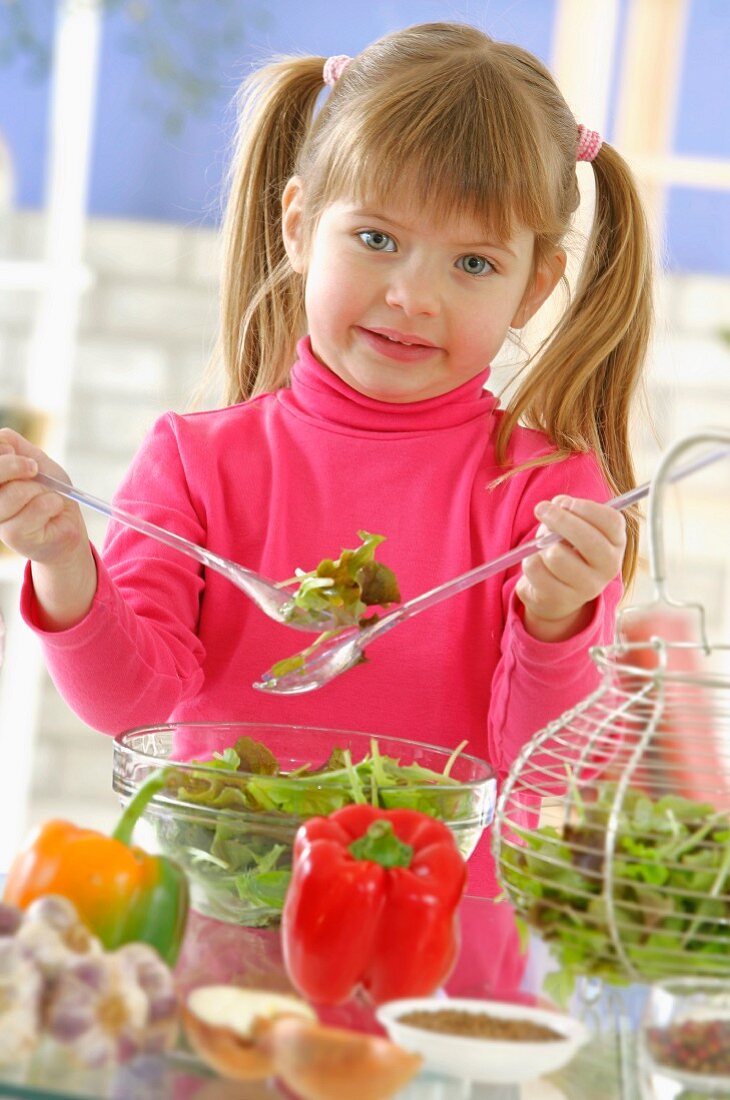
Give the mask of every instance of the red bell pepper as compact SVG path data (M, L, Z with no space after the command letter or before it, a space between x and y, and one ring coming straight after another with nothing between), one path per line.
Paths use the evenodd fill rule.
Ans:
M325 817L312 817L299 828L295 839L292 875L282 914L282 939L285 964L291 981L303 996L322 1005L341 1004L361 987L374 1004L401 997L429 995L443 983L455 963L459 944L457 908L466 883L466 864L447 825L420 812L407 809L383 810L367 805L350 805Z

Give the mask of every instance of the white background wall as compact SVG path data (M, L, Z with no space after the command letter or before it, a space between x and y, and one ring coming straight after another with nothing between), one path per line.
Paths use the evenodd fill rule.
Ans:
M66 467L76 484L109 500L147 428L160 413L171 408L183 412L208 358L217 320L217 279L216 240L213 232L154 222L94 221L88 222L84 257L92 276L92 287L84 296L70 405ZM73 715L43 673L43 693L35 748L29 822L69 813L90 824L109 825L116 812L117 801L111 790L111 741L106 737L90 730ZM30 290L0 293L0 406L23 394L25 369L36 295ZM7 216L4 235L8 252L16 259L40 259L43 227L41 214L18 212ZM21 563L6 553L0 560L0 609L9 618L16 595ZM28 684L8 683L6 667L0 670L0 688L31 699L34 684L31 673ZM88 512L86 517L93 540L100 544L106 523L102 517Z

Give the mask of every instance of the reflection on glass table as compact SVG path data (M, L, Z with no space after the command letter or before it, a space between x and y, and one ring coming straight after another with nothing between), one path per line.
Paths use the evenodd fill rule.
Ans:
M273 1081L243 1084L218 1078L189 1051L183 1039L173 1056L139 1059L111 1071L85 1071L73 1068L55 1049L42 1048L28 1064L0 1068L0 1100L11 1097L38 1100L286 1100L296 1099ZM587 1017L594 1036L570 1064L547 1078L516 1085L488 1085L424 1072L397 1095L399 1100L631 1100L634 1076L622 1063L622 1046L605 1006L597 1005ZM446 987L446 995L503 1000L533 1005L544 1003L539 989L548 963L539 943L533 942L523 954L510 905L477 898L464 898L461 909L462 938L470 950L464 950ZM200 985L227 982L251 988L292 992L283 964L277 928L245 928L219 922L192 912L176 972L181 995ZM324 1023L382 1033L370 1006L355 1002L319 1013Z

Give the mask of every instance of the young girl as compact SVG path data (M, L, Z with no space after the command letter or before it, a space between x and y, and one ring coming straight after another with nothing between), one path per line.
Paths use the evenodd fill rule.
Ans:
M543 64L522 49L493 41L469 25L430 24L387 35L354 58L289 57L264 67L246 83L228 204L221 346L228 377L227 408L161 418L149 433L115 499L117 504L276 579L355 544L359 528L388 536L378 556L395 570L407 599L531 538L540 522L565 539L509 574L493 578L403 626L372 647L367 662L316 693L285 698L258 693L250 685L277 660L301 648L302 637L269 620L226 580L127 528L111 524L102 556L90 545L78 507L32 481L35 470L64 474L44 453L6 429L0 433L0 536L30 561L22 594L24 618L41 639L51 674L70 706L89 724L107 732L163 721L248 720L360 729L453 747L464 739L503 776L528 737L596 686L589 646L609 641L622 586L636 566L636 525L600 502L634 485L626 421L649 339L650 267L646 226L630 173L618 153L576 122ZM526 325L561 280L566 262L562 244L578 202L576 160L591 160L596 186L595 220L575 298L505 411L485 387L491 362L510 333ZM471 892L494 890L481 873Z

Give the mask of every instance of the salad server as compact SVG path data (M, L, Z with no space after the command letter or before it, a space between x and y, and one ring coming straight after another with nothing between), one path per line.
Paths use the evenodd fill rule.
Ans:
M312 615L298 609L294 615L285 615L284 608L291 602L291 593L271 580L157 525L121 509L86 492L53 477L39 472L35 476L35 480L52 490L67 498L92 509L167 546L177 550L220 574L245 593L259 609L273 620L296 629L319 633L331 623L331 617L325 612Z
M522 544L492 560L413 598L369 626L344 631L303 653L303 661L296 668L277 675L273 670L263 673L261 679L252 685L258 690L270 694L292 695L317 690L358 663L361 659L367 646L399 624L539 552L560 539L559 535L550 533ZM675 469L668 477L668 481L675 482L730 454L730 447L723 446ZM652 482L648 482L606 502L613 509L622 510L648 495Z

